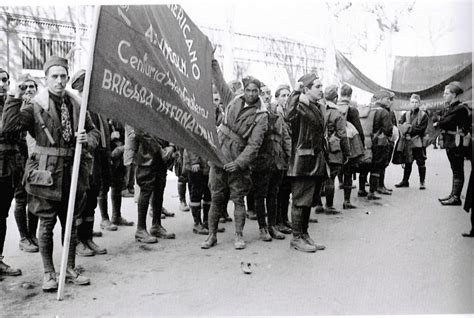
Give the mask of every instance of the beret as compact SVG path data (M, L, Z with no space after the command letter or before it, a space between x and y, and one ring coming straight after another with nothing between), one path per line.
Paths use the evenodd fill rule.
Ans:
M306 87L311 84L315 80L319 78L315 73L309 73L304 75L297 81L302 83L304 87Z
M262 85L261 86L261 82L257 79L251 76L248 76L242 79L242 80L244 88L246 88L249 84L253 83L254 84L260 89Z
M337 96L338 98L338 86L336 85L331 85L327 87L326 87L324 91L324 98L327 100L334 100Z
M447 85L446 86L451 92L457 95L459 95L463 93L465 91L463 91L461 83L458 81L455 81L451 82Z
M275 97L278 97L279 96L281 91L287 89L285 90L291 91L291 90L289 85L283 84L284 85L279 85L276 90L275 93Z
M385 90L380 90L374 94L373 97L376 100L380 100L387 97L392 98L396 95L392 92Z

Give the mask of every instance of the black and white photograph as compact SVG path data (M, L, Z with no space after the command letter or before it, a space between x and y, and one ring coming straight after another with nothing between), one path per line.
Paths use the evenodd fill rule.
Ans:
M346 0L179 1L41 1L7 0L0 7L0 317L205 316L439 316L472 317L474 313L474 214L472 210L472 24L473 6L472 0Z

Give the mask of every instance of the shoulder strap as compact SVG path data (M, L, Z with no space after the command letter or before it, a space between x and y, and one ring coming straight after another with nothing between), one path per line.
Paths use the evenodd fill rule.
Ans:
M39 122L41 127L45 133L50 143L50 144L54 146L56 143L53 138L51 134L44 121L44 120L39 111L35 110L34 113L36 116ZM37 107L36 105L35 108Z

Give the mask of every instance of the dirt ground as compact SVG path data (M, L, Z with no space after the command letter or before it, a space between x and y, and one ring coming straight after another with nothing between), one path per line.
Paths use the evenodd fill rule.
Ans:
M410 188L394 189L394 193L375 203L355 197L353 203L360 208L337 215L315 215L320 223L310 225L310 233L317 242L327 245L327 250L308 255L289 248L290 235L283 241L263 242L258 240L258 227L256 221L247 220L244 235L248 247L241 251L233 250L233 223L225 223L226 233L218 233L218 245L210 250L200 250L200 243L206 238L192 233L192 217L190 212L179 212L175 178L170 175L165 194L165 207L176 213L176 217L163 220L164 227L178 235L176 240L160 240L158 244L145 245L134 242L135 227L122 227L116 232L104 232L104 237L94 239L100 245L108 248L108 254L89 258L77 257L77 263L91 279L91 285L84 287L66 285L65 299L57 302L55 294L41 292L42 264L39 254L26 254L18 250L19 237L12 211L8 220L7 242L4 254L6 263L22 269L23 275L19 277L8 277L0 282L0 316L9 317L37 315L82 316L191 315L327 315L438 314L465 314L474 312L474 268L473 255L474 239L462 238L460 233L470 230L469 215L459 207L442 207L436 199L448 193L451 185L451 174L445 152L429 148L427 166L427 190L419 191L417 169L413 169ZM389 166L385 183L392 188L402 178L401 166ZM136 205L131 197L123 202L123 214L127 219L136 221ZM58 225L55 230L55 264L58 272L61 254ZM252 274L246 276L241 269L241 262L251 263ZM338 191L335 200L338 208L342 207L342 191ZM96 230L100 221L100 215L96 212ZM470 170L470 164L466 163L466 176Z

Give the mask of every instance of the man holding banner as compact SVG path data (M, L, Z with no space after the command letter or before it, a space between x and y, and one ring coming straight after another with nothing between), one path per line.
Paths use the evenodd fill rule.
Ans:
M43 67L46 75L47 90L42 91L30 101L23 106L19 91L12 97L8 99L3 114L3 125L6 132L24 131L28 130L37 142L26 164L24 180L26 190L28 194L28 205L31 212L40 218L39 241L39 247L43 262L45 274L42 287L44 291L52 291L58 288L53 260L53 230L58 217L61 223L64 236L74 153L74 147L76 140L89 150L93 149L98 145L99 133L92 123L89 117L86 118L85 131L77 132L80 102L76 96L64 89L69 79L67 60L53 55L45 63ZM84 285L89 284L90 280L75 270L76 227L73 223L72 228L66 274L66 280L78 285ZM75 213L79 212L84 200L84 195L88 188L88 181L91 157L85 152L81 161L77 190Z

